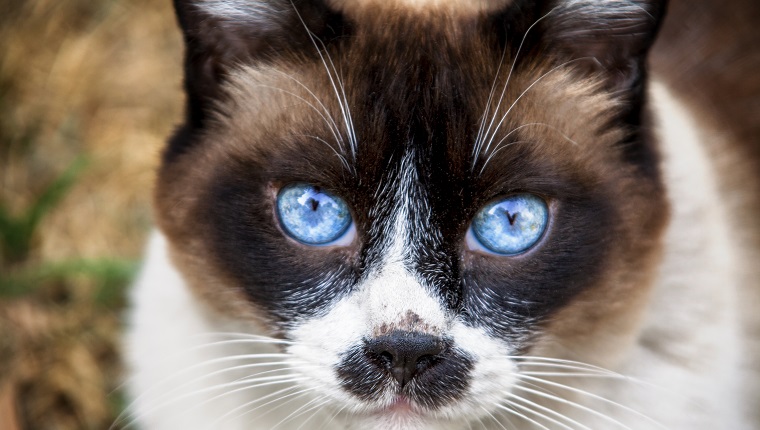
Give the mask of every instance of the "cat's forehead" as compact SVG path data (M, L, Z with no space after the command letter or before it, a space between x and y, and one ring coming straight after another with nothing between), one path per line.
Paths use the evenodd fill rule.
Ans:
M546 156L576 152L576 158L594 159L600 155L599 147L620 138L619 130L609 129L608 124L617 111L619 102L601 89L600 81L590 78L579 79L572 62L558 66L554 59L521 50L521 43L515 40L506 44L490 45L487 35L478 33L477 20L444 13L445 20L406 14L402 18L380 25L383 20L374 18L357 24L356 33L328 49L314 41L314 55L286 57L273 64L244 65L234 72L226 87L228 96L219 104L221 133L231 134L233 141L244 135L247 141L239 147L242 156L274 145L283 148L282 140L291 140L285 147L301 146L304 151L335 150L337 156L376 156L383 152L395 152L407 145L420 144L427 150L447 152L460 163L472 162L479 157L503 159L512 151L512 143L529 141Z

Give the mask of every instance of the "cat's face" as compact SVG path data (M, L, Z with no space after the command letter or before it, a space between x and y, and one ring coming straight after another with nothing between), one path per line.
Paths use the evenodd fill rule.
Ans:
M614 361L625 349L645 303L657 256L659 237L668 213L659 181L656 151L647 131L643 95L643 56L654 34L660 7L646 2L513 2L467 7L371 3L272 2L266 9L254 1L177 2L188 45L188 120L167 149L157 191L158 220L171 242L173 256L189 284L215 309L233 318L263 321L268 333L294 342L287 349L295 361L308 363L304 385L329 398L332 405L369 422L390 416L402 423L482 416L493 409L520 380L520 361L532 355L567 355L593 362Z

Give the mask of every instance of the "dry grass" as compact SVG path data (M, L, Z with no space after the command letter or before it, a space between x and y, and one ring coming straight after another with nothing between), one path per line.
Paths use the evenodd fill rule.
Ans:
M150 197L154 170L161 145L181 115L180 69L181 47L169 0L0 0L0 129L0 208L20 221L71 165L86 161L85 167L69 171L68 186L61 187L44 211L25 248L0 247L0 429L101 429L109 426L120 409L118 343L124 299L123 293L150 227ZM11 232L0 235L8 243Z

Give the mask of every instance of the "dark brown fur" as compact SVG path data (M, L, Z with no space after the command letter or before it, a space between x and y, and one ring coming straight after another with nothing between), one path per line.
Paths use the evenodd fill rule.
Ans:
M584 239L564 243L559 223L552 228L569 261L586 260L586 269L554 267L545 273L554 283L532 285L531 301L545 301L538 314L554 335L575 343L596 343L617 335L609 326L625 328L641 314L649 278L655 267L659 238L668 213L653 159L631 163L626 157L630 144L654 152L646 134L629 141L629 129L617 122L629 101L608 94L609 81L580 62L561 64L574 59L564 50L537 54L522 51L498 118L533 84L516 105L494 141L527 122L550 124L523 127L480 173L482 161L469 173L469 154L479 118L484 110L503 49L509 49L496 80L497 95L506 80L519 38L505 48L486 27L493 21L478 14L463 17L446 13L412 12L374 6L351 15L351 36L328 45L329 53L342 75L360 139L354 173L345 170L336 156L324 144L302 135L332 136L323 119L303 101L313 99L290 75L314 91L335 119L341 114L323 65L313 49L286 51L267 66L235 70L205 129L193 138L199 141L162 168L156 201L159 224L170 238L175 258L192 286L220 311L242 316L247 312L268 318L277 317L244 304L245 286L235 279L213 243L214 184L221 175L250 175L249 186L268 199L260 206L263 213L240 216L240 224L275 223L270 187L296 180L314 182L345 196L354 209L360 239L347 249L311 249L286 240L279 246L288 248L270 255L293 265L323 265L344 259L357 271L362 267L373 219L365 209L382 202L369 201L407 140L417 135L427 135L428 163L420 166L422 177L437 178L445 171L443 184L430 198L441 208L436 223L447 221L446 236L463 238L474 211L491 199L517 188L544 194L558 212L583 231ZM485 271L490 277L539 276L534 266L524 266L533 255L529 254L507 261L462 250L462 240L453 239L454 253L463 255L459 271L465 274ZM591 205L604 209L593 214L568 209L574 205ZM559 284L564 291L559 296L550 286ZM453 207L450 196L460 199Z

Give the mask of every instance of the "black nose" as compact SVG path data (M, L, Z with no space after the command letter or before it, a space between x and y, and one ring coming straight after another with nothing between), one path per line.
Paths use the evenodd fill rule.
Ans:
M389 334L377 337L367 341L367 353L378 365L387 370L402 387L418 374L435 365L440 359L440 355L446 346L441 338L423 333L403 331L394 331Z

